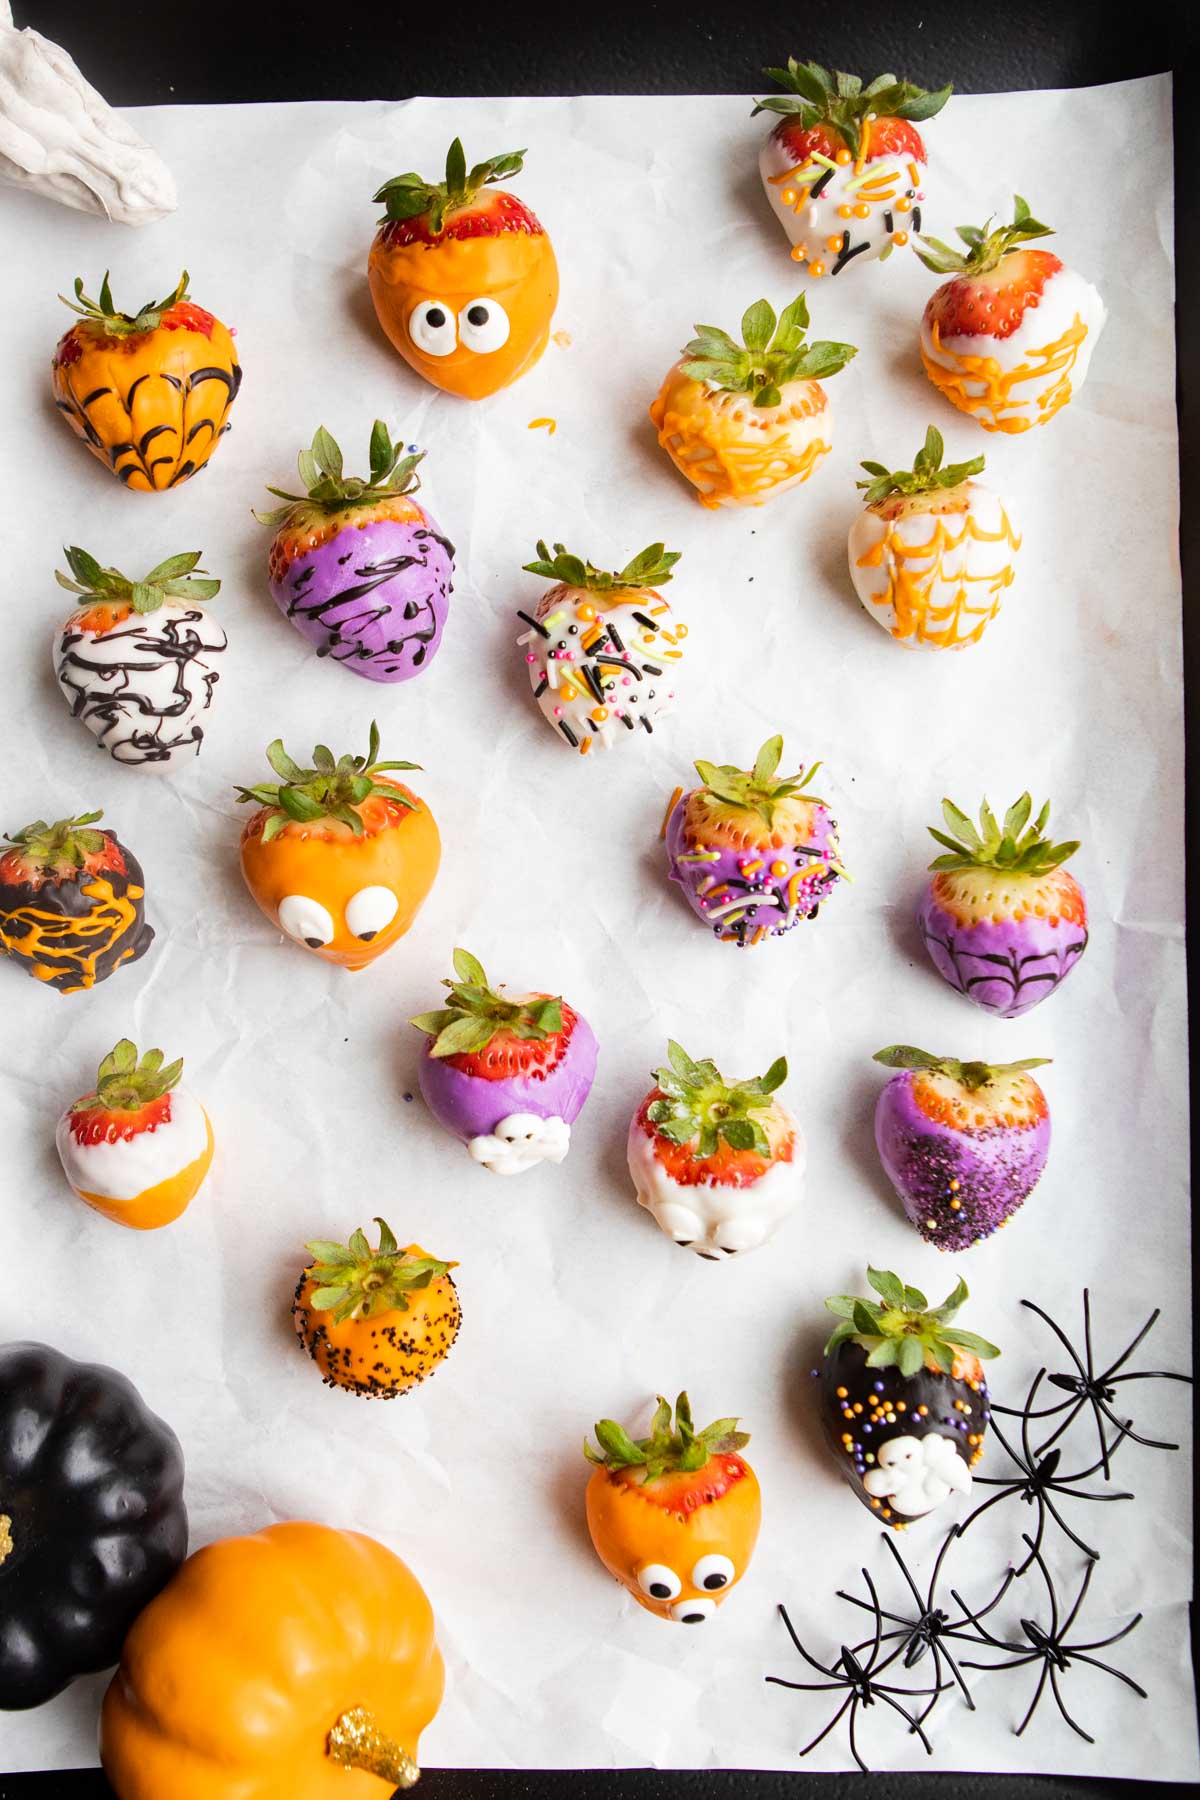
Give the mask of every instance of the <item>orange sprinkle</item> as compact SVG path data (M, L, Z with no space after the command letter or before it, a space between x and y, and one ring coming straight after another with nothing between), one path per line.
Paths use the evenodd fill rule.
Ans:
M912 201L906 196L901 196L896 200L895 204L897 212L909 212L912 208Z
M528 429L546 428L551 436L555 434L557 427L557 422L554 418L546 417L539 417L529 422Z
M854 214L854 208L852 205L843 203L838 206L837 211L837 215L844 219L850 219Z
M781 861L776 861L771 864L771 874L776 877L779 878L788 873L788 863Z
M674 791L667 806L660 831L660 839L664 839L670 819L675 807L684 792L681 786L677 786Z
M845 165L850 163L852 159L850 151L843 146L836 153L835 161L840 165Z
M809 274L816 278L822 277L826 271L826 265L820 261L814 261L809 264Z
M898 231L893 234L893 242L900 247L906 245L909 240L909 234L905 231Z
M842 240L840 235L830 235L826 241L827 250L833 253L837 253L841 247Z
M566 348L571 346L573 340L570 333L563 328L554 332L552 336L552 340L559 348Z
M804 262L807 258L807 247L802 244L796 244L790 252L792 260L799 262Z
M915 163L910 162L907 166L911 184L917 188L920 184L920 177L919 172Z
M592 739L588 736L583 738L580 744L580 755L586 754L590 751Z
M870 204L864 201L856 204L854 208L854 214L859 218L869 218L871 210Z

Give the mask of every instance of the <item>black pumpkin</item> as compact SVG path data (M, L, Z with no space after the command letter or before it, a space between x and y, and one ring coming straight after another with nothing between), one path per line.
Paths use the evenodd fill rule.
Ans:
M27 1342L0 1345L0 1709L31 1708L51 1698L77 1677L117 1663L125 1636L139 1612L159 1593L186 1556L188 1529L182 1494L184 1467L180 1443L124 1376L109 1368L76 1362L46 1345Z

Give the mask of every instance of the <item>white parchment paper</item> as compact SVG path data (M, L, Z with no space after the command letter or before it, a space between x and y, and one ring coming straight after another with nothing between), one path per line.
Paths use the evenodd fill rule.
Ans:
M1084 392L1050 428L1020 439L986 436L937 398L917 361L917 320L933 279L906 255L814 286L814 333L862 346L834 381L835 450L810 484L761 511L707 515L657 450L645 408L696 319L735 326L750 300L793 296L796 270L757 185L758 122L740 98L520 100L154 109L137 120L180 177L179 215L136 236L3 192L5 354L0 359L0 485L6 521L0 721L4 826L98 807L144 862L157 941L147 958L91 994L62 999L0 965L3 1282L0 1331L119 1365L183 1436L195 1543L299 1515L373 1532L411 1560L435 1600L449 1676L446 1704L423 1744L430 1765L787 1767L830 1715L827 1699L765 1686L767 1672L805 1679L774 1610L784 1600L817 1656L862 1635L835 1591L865 1564L891 1584L877 1529L819 1449L808 1373L827 1324L822 1296L860 1287L868 1258L940 1296L962 1272L973 1291L964 1322L1005 1346L995 1390L1016 1400L1053 1346L1018 1301L1030 1295L1078 1333L1080 1288L1093 1287L1099 1353L1113 1357L1156 1304L1164 1312L1140 1366L1186 1368L1189 1332L1176 441L1173 402L1170 95L1166 78L1099 90L955 99L931 126L925 227L941 237L1022 195L1060 231L1053 247L1102 287L1111 315ZM1045 1707L1022 1740L1013 1737L1036 1672L980 1677L976 1715L951 1695L932 1720L935 1763L881 1706L863 1718L862 1747L874 1765L1189 1777L1198 1773L1186 1607L1190 1586L1188 1458L1124 1447L1114 1471L1137 1501L1071 1514L1102 1550L1082 1636L1104 1637L1140 1606L1146 1621L1113 1657L1152 1690L1147 1703L1087 1667L1063 1678L1092 1750ZM527 145L520 190L552 232L563 272L559 343L518 387L476 407L435 393L401 365L377 330L363 277L377 183L403 168L436 171L456 131L472 158ZM271 604L254 506L323 422L358 468L375 415L428 449L424 497L460 551L451 620L437 664L413 684L382 689L316 659ZM279 941L240 884L232 784L264 777L266 741L362 749L375 714L389 755L417 760L446 845L439 885L409 938L366 975L350 976ZM584 1529L582 1435L598 1416L635 1421L654 1395L689 1387L698 1415L742 1414L765 1495L765 1528L750 1575L706 1630L675 1631L636 1608L593 1559ZM185 264L197 299L237 326L246 375L231 434L206 474L168 497L128 495L68 436L49 402L48 359L66 317L53 296L110 268L119 305L167 292ZM203 756L173 780L118 769L69 718L50 677L49 641L66 599L52 582L64 539L136 574L172 551L203 548L230 640ZM1048 1004L1015 1024L973 1010L930 971L911 923L941 796L1006 804L1026 788L1053 797L1058 834L1079 838L1093 934L1081 968ZM811 1140L808 1202L767 1252L715 1267L675 1249L635 1206L624 1165L625 1127L670 1034L739 1075L789 1055L788 1098ZM411 1094L421 1040L404 1021L434 1002L454 944L471 946L495 978L563 993L593 1021L602 1045L599 1078L565 1166L502 1183L470 1163ZM954 1260L921 1244L879 1175L870 1135L878 1046L898 1039L971 1058L1043 1055L1056 1136L1046 1177L1010 1230ZM696 756L743 763L778 728L791 764L822 757L855 881L810 926L748 955L716 947L666 883L657 834L665 802ZM961 655L906 655L866 616L850 589L844 551L860 457L906 467L933 419L955 460L982 451L1026 536L1015 587L982 646ZM584 765L555 741L530 702L513 613L541 591L519 568L543 534L612 567L658 537L685 552L670 594L691 632L675 718ZM307 1237L343 1235L375 1214L460 1267L463 1335L437 1379L404 1403L377 1405L327 1391L292 1340L287 1308ZM219 1135L212 1185L171 1230L135 1237L80 1207L60 1179L53 1122L121 1034L181 1054ZM98 1679L32 1715L0 1719L0 1767L67 1766L93 1760ZM989 1597L1032 1512L1012 1500L957 1553L954 1581L975 1603ZM1187 1438L1186 1388L1124 1390L1151 1435ZM901 1539L914 1570L927 1573L941 1532L927 1525ZM1070 1593L1081 1559L1051 1531L1047 1554ZM1033 1586L993 1616L1006 1635L1043 1599ZM847 1767L839 1731L803 1767Z

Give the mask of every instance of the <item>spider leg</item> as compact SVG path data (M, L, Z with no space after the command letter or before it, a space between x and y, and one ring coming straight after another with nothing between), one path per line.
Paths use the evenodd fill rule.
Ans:
M1031 1650L1028 1654L1018 1655L1006 1662L984 1665L971 1660L963 1659L961 1667L986 1672L1008 1671L1038 1661L1043 1652ZM1009 1649L1016 1649L1011 1645L999 1645L998 1647Z
M1131 1420L1121 1421L1105 1402L1098 1400L1093 1404L1116 1429L1122 1436L1126 1436L1142 1446L1170 1450L1177 1450L1181 1447L1176 1443L1152 1439L1141 1435L1135 1431Z
M956 1589L951 1588L951 1596L964 1614L976 1628L984 1644L1006 1650L1020 1648L995 1637L981 1624L981 1614L977 1614L969 1608ZM965 1667L979 1666L964 1662ZM992 1608L990 1608L983 1609L984 1614Z
M1053 1408L1049 1413L1044 1411L1030 1412L1023 1415L1029 1418L1045 1418L1069 1408L1067 1415L1044 1442L1036 1448L1035 1455L1040 1460L1070 1428L1087 1402L1085 1397L1079 1396L1072 1400L1065 1401L1061 1406Z
M1135 1681L1122 1671L1096 1658L1085 1655L1079 1655L1075 1650L1070 1650L1068 1654L1072 1660L1077 1660L1099 1668L1120 1680L1143 1698L1148 1698L1147 1692Z
M923 1613L927 1608L899 1551L895 1544L891 1533L885 1531L880 1534L888 1550L904 1578L912 1596ZM945 1547L943 1545L943 1552L939 1553L938 1561L935 1565L935 1577Z
M1048 1671L1053 1695L1061 1715L1074 1732L1090 1744L1094 1744L1095 1739L1077 1723L1069 1713L1062 1698L1058 1684L1056 1672L1052 1664L1047 1663L1046 1667Z
M1105 1385L1143 1379L1164 1379L1177 1381L1191 1385L1194 1377L1177 1372L1158 1370L1139 1370L1117 1375L1110 1374L1104 1378Z
M851 1707L849 1725L849 1741L851 1752L860 1771L864 1773L870 1772L868 1766L863 1760L858 1750L855 1731L855 1724L859 1698L856 1693Z
M875 1615L875 1623L874 1644L868 1660L868 1672L873 1669L880 1650L882 1626L882 1616L879 1605L877 1593L874 1583L868 1571L864 1568L862 1572L867 1585Z
M832 1677L836 1679L834 1670L820 1663L805 1650L792 1624L785 1608L780 1604L779 1611L793 1645L798 1653L810 1666L828 1677Z
M979 1609L972 1615L976 1623L989 1614L1000 1604L1012 1582L1016 1579L1016 1571L1010 1567L1005 1572L1001 1585L993 1599L985 1606ZM958 1600L960 1607L962 1602ZM957 1601L958 1596L954 1595Z
M1099 1560L1099 1552L1086 1544L1066 1522L1047 1495L1043 1495L1037 1538L1037 1549L1041 1546L1045 1516L1047 1511L1068 1538L1075 1544L1077 1548L1093 1562ZM1024 1573L1033 1559L1032 1553L1018 1573ZM1115 1499L1118 1496L1095 1496L1083 1495L1082 1498ZM1072 1492L1065 1489L1059 1491Z
M1092 1363L1090 1337L1090 1328L1088 1304L1085 1289L1084 1315L1085 1319L1085 1342L1087 1353L1087 1362L1086 1366L1061 1328L1041 1307L1028 1300L1023 1300L1021 1304L1040 1317L1050 1328L1071 1358L1084 1381L1090 1381L1092 1374Z
M1116 1359L1098 1380L1098 1385L1103 1385L1120 1369L1148 1335L1160 1315L1160 1308L1155 1308L1144 1325L1117 1360Z
M1031 1418L1045 1419L1054 1416L1077 1402L1071 1398L1067 1398L1044 1409L1034 1409L1009 1407L996 1402L992 1402L991 1409L993 1416L998 1413L1006 1417L1018 1418L1025 1414Z
M1036 1494L1037 1520L1034 1537L1031 1541L1026 1535L1022 1533L1023 1541L1030 1545L1029 1555L1015 1572L1017 1578L1024 1575L1040 1552L1044 1535L1047 1511L1055 1518L1081 1549L1087 1549L1063 1523L1048 1500L1044 1489L1037 1489Z
M851 1694L846 1699L825 1728L802 1749L797 1753L801 1757L805 1757L826 1737L832 1732L845 1714L856 1702L858 1696Z
M1110 1636L1104 1639L1069 1647L1071 1656L1084 1652L1106 1647L1119 1641L1131 1633L1142 1620L1143 1615L1139 1612L1122 1628Z
M873 1612L877 1609L868 1602L841 1589L836 1590L837 1596L861 1609ZM882 1617L901 1626L906 1626L909 1622L900 1615L891 1612L885 1609L879 1609ZM884 1633L885 1638L896 1635L894 1632Z
M1023 1734L1035 1712L1045 1687L1049 1672L1050 1664L1042 1658L1042 1667L1032 1700L1019 1726L1015 1728L1015 1735L1019 1737Z
M821 1683L801 1683L783 1678L768 1675L764 1679L767 1685L777 1685L792 1691L830 1691L843 1688L845 1684L843 1680L833 1680Z
M1061 1633L1055 1628L1051 1635L1057 1640L1064 1638L1071 1628L1080 1611L1087 1594L1094 1571L1095 1563L1090 1561L1085 1566L1078 1594L1063 1625ZM1098 1645L1085 1647L1102 1647Z
M1057 1598L1046 1563L1040 1553L1039 1545L1024 1536L1024 1541L1029 1545L1031 1556L1036 1563L1045 1585L1048 1597L1050 1610L1050 1631L1048 1635L1053 1643L1058 1644L1063 1633L1059 1630L1059 1616ZM1089 1563L1086 1568L1080 1590L1072 1614L1072 1619L1082 1601L1090 1581L1094 1565ZM1069 1628L1070 1620L1064 1630Z
M932 1746L919 1719L910 1713L886 1693L876 1689L877 1695L907 1722L911 1733L918 1735L927 1753L932 1755ZM935 1690L935 1699L937 1694L940 1690Z
M972 1711L976 1710L975 1703L962 1675L957 1662L949 1650L942 1646L934 1645L935 1667L937 1667L936 1658L940 1652L950 1670L954 1680L960 1689L967 1708Z

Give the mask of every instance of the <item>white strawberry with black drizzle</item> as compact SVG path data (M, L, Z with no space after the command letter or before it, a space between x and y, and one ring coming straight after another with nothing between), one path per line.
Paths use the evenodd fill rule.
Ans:
M204 603L216 596L221 584L198 570L201 552L173 555L136 582L112 568L103 568L89 553L74 545L64 550L72 575L56 572L59 584L80 598L80 604L54 636L53 659L56 679L73 712L118 763L160 772L199 753L218 675L212 660L227 648L226 632L205 612Z
M879 1299L845 1295L828 1298L824 1304L840 1321L826 1344L819 1376L821 1420L827 1441L857 1496L889 1526L896 1529L939 1508L953 1496L970 1494L973 1468L981 1457L990 1410L982 1363L1001 1354L995 1345L955 1324L957 1313L969 1295L961 1278L945 1301L933 1309L920 1291L904 1284L892 1273L868 1268L867 1279Z
M563 545L538 542L537 559L523 567L553 582L532 613L518 612L527 629L516 641L524 653L532 691L544 717L569 747L581 755L652 734L657 720L674 706L676 672L688 631L659 591L670 579L681 553L666 551L662 543L650 545L620 571L604 571L568 552Z

